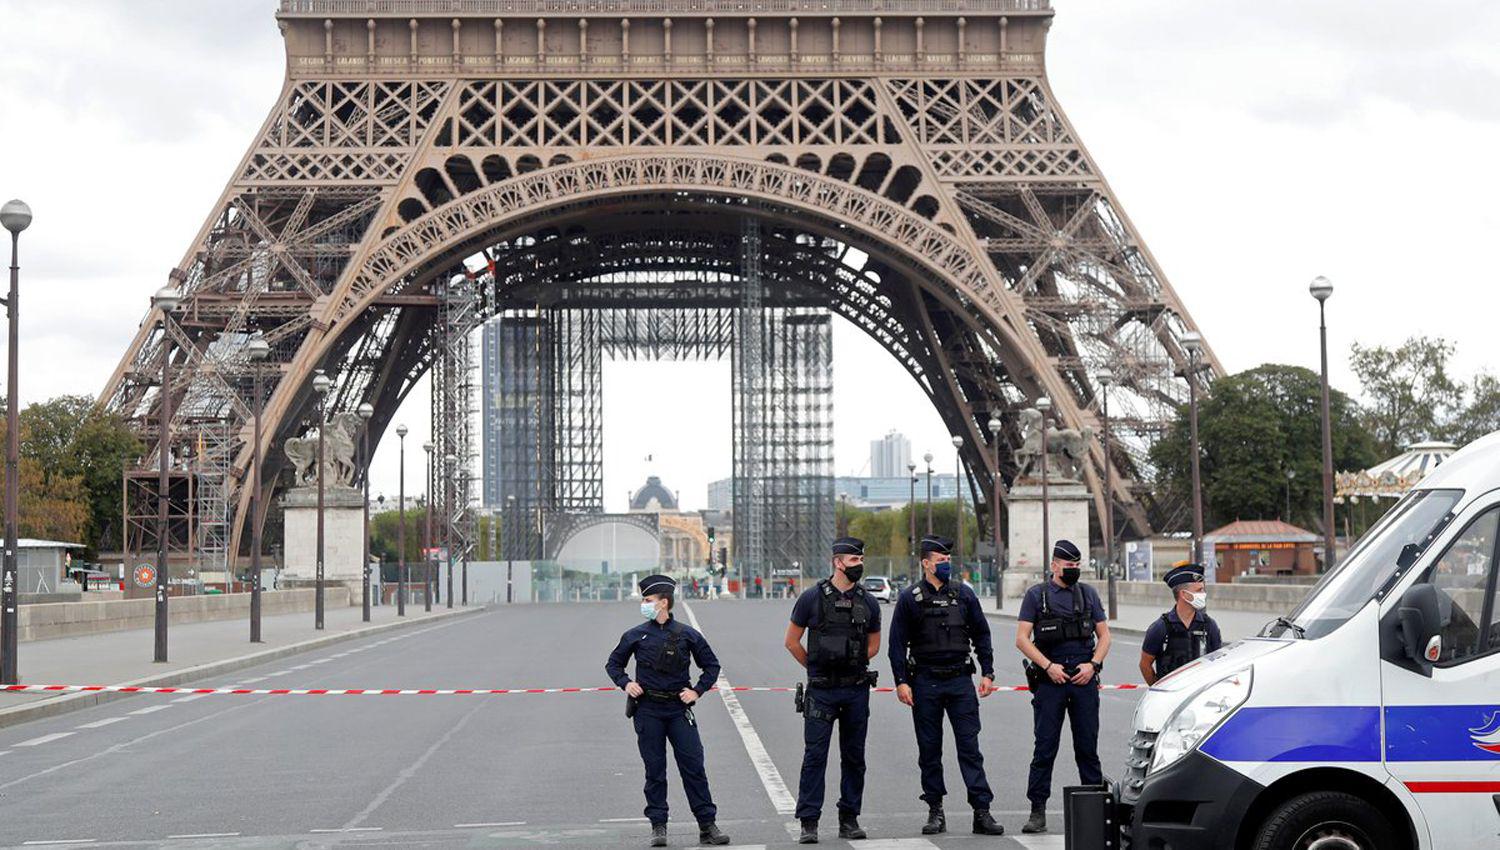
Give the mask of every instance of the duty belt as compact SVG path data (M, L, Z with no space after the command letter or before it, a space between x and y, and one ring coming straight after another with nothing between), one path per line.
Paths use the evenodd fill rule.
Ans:
M643 693L643 698L649 701L666 703L681 702L680 692L652 690L647 689Z
M878 671L867 671L842 675L837 675L810 677L808 681L808 686L814 688L852 687L862 685L873 686L877 683Z
M912 673L918 673L940 679L954 678L959 676L975 674L976 670L973 661L969 659L960 664L940 666L925 665L913 662L909 663L909 668Z

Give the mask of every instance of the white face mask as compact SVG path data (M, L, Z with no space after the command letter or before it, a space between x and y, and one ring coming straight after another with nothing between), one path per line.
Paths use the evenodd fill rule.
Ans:
M643 600L640 604L640 609L642 617L647 620L654 620L657 616L657 612L656 603L652 601L647 601Z
M1205 609L1207 604L1207 596L1206 592L1188 592L1188 603L1196 610L1201 611Z

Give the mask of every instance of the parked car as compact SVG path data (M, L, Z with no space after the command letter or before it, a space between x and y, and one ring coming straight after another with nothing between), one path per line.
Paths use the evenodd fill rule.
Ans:
M869 576L862 579L861 584L868 593L880 602L893 603L899 591L889 578L882 576Z

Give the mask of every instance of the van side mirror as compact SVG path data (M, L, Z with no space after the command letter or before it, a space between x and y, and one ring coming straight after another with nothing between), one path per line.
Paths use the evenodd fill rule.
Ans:
M1429 670L1431 665L1440 659L1442 652L1440 631L1441 621L1438 588L1429 583L1419 583L1409 588L1402 596L1397 607L1398 623L1406 654L1423 670Z
M1416 562L1421 550L1419 546L1414 543L1406 543L1399 553L1397 559L1397 564L1398 568L1404 571Z

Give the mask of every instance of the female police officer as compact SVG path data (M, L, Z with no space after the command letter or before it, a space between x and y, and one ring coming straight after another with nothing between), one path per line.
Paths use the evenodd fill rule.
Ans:
M703 749L691 706L717 682L721 666L702 634L672 617L675 582L665 575L651 575L640 581L642 623L626 631L606 663L606 673L630 697L626 715L632 716L646 775L644 790L647 801L644 813L652 825L651 847L667 845L666 742L670 739L687 796L699 826L699 844L724 845L731 840L716 827L716 808L709 789L704 766ZM689 687L689 657L697 663L702 672L696 685ZM632 654L636 656L636 677L633 681L623 669Z

